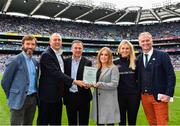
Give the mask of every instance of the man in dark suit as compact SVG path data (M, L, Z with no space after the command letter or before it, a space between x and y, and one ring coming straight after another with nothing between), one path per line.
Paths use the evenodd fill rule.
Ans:
M49 125L47 124L54 125L61 125L62 107L62 97L64 89L64 84L70 86L74 85L75 84L80 86L81 87L86 85L81 81L77 80L71 78L65 74L64 73L64 60L61 54L62 54L61 45L62 47L62 41L61 36L57 33L53 33L50 38L49 45L50 43L50 47L48 47L46 51L41 55L40 64L41 72L39 84L39 96L40 100L39 109L39 113L37 123L41 125Z
M81 88L80 86L74 85L70 87L66 86L65 87L64 104L65 102L67 112L68 120L69 125L88 125L89 119L90 106L90 102L92 98L91 90L89 89ZM83 44L82 42L78 40L74 40L72 43L71 52L72 50L72 56L65 60L65 73L70 76L71 76L71 78L79 80L83 80L83 74L85 65L86 66L92 66L92 64L89 60L82 56L83 48Z
M169 103L171 97L173 97L175 85L175 74L170 58L167 53L163 52L153 49L153 42L152 35L148 32L144 32L139 35L139 45L141 46L143 53L139 55L137 62L138 80L139 84L140 84L142 104L148 121L150 125L168 125L168 101Z
M6 69L5 69L1 83L7 98L8 98L8 105L10 108L10 112L11 116L10 117L10 121L11 125L32 125L33 120L36 109L37 97L37 91L38 69L38 63L33 57L32 59L32 55L36 47L37 40L33 36L27 35L29 36L24 36L22 40L22 52L19 54L10 58L6 63Z

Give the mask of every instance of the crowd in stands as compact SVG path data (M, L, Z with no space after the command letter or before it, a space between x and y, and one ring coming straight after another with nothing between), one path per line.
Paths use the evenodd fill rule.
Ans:
M170 55L171 61L175 70L180 70L180 55ZM4 71L5 65L6 60L11 56L13 55L11 54L0 54L0 73L2 73ZM95 66L96 62L95 64L96 58L96 56L87 56L88 59L92 61L93 66ZM40 55L35 55L35 57L38 61L40 57ZM114 59L118 58L116 56L115 55ZM64 57L64 58L68 58L66 57L68 56Z
M0 14L0 33L16 33L24 35L27 34L31 34L44 36L48 36L53 33L57 32L61 34L63 38L79 39L96 40L105 40L103 41L111 40L120 41L123 39L128 39L133 40L137 39L140 32L147 31L151 33L155 39L173 37L180 37L180 31L179 29L180 25L180 21L178 22L166 23L162 23L150 25L134 25L129 26L109 25L103 25L80 23L69 22L53 20L45 19L40 19L25 17L20 17L4 15ZM0 44L0 49L3 50L20 50L22 45L18 44L10 44L2 43L4 44ZM176 70L180 70L180 55L173 55L171 56L173 65ZM10 55L6 55L0 54L0 71L1 73L4 69L4 64L6 60ZM179 50L179 46L176 47L172 46L165 48L161 46L154 47L167 52L170 51L178 51ZM84 52L97 52L98 48L86 48L86 46ZM38 51L44 51L46 48L46 46L38 45L36 49ZM95 65L95 56L90 56L92 57L88 57ZM70 51L70 47L64 47L63 49L66 51ZM116 48L111 48L115 54Z
M0 32L9 32L23 34L33 34L45 36L49 36L52 33L57 32L61 34L63 38L77 38L95 40L116 40L129 39L134 40L132 39L137 39L140 32L146 31L150 32L153 36L155 39L162 38L180 36L180 32L179 28L180 26L180 22L165 23L161 23L149 25L134 25L129 26L109 25L103 25L80 23L69 22L53 20L45 19L38 19L26 17L19 17L4 15L0 15Z
M0 54L0 73L2 73L4 71L5 67L5 63L7 59L11 56L13 55L9 54Z
M0 50L21 50L21 45L19 44L15 44L9 43L7 44L0 44ZM154 48L158 48L156 49L161 50L167 52L171 52L180 51L180 50L179 46L174 45L170 45L168 46L164 46L166 47L160 46L154 46ZM90 52L94 53L99 51L98 50L103 46L98 46L100 47L96 46L95 48L90 47L86 46L88 47L85 46L84 48L84 52ZM47 45L39 45L36 47L36 51L40 51L41 52L45 51L45 50L47 47ZM65 51L63 52L71 52L71 48L70 46L68 47L64 46L62 49ZM111 48L111 49L113 53L117 53L117 49L118 45L115 47L108 46ZM139 52L142 50L139 47L138 49L136 45L135 50Z
M173 66L175 70L180 70L180 55L172 55L170 56L171 60L172 64L173 62Z
M0 44L0 50L21 50L21 45L16 44L12 44L8 43L10 44ZM85 52L97 52L97 51L100 47L99 48L95 47L97 48L86 48L85 46L84 51ZM45 46L38 45L36 48L36 51L41 51L41 52L45 51L45 50L47 47L47 45ZM66 52L70 52L71 51L71 47L70 46L68 47L63 47L63 50Z

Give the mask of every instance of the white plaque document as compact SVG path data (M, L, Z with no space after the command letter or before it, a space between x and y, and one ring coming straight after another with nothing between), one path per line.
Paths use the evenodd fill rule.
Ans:
M83 81L88 84L95 84L96 82L96 74L98 69L94 67L90 67L86 66L84 67L83 80Z

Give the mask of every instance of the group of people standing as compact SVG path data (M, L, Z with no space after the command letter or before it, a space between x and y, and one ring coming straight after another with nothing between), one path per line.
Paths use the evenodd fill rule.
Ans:
M11 115L10 117L12 125L31 125L33 120L36 109L36 103L38 106L38 114L37 125L61 125L62 111L62 105L65 103L69 125L88 125L90 113L90 103L92 99L92 119L96 121L98 125L114 125L115 123L119 123L119 125L136 125L136 120L141 99L145 114L150 125L168 125L168 103L174 92L175 84L175 74L169 57L167 53L159 51L153 48L153 42L152 35L148 32L144 32L139 35L139 44L142 49L142 53L136 58L133 46L128 40L121 41L118 47L119 58L114 61L112 51L107 47L101 48L98 53L96 62L97 72L96 77L97 83L90 85L83 82L84 66L92 66L91 61L82 56L84 46L82 41L76 40L73 41L71 46L72 56L66 59L63 58L61 49L62 43L62 37L57 33L53 33L50 38L49 42L49 46L46 51L42 53L39 64L32 56L33 52L35 49L37 41L33 36L24 36L22 40L22 53L19 54L9 59L6 63L6 68L1 83L8 100L8 105L10 108ZM92 95L90 87L95 88Z

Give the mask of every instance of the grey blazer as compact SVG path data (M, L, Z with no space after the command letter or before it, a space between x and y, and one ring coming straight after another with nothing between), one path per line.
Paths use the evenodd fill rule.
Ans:
M7 60L6 64L6 68L3 75L2 82L1 80L2 87L5 93L8 100L8 106L12 109L17 109L15 110L21 109L23 105L26 98L28 89L29 82L28 69L25 60L25 58L22 53L18 54L19 55L14 56ZM37 83L38 75L39 74L38 71L39 71L38 62L34 59L33 58L33 62L36 68L36 81Z
M98 98L99 118L99 122L97 123L101 124L116 123L120 122L120 115L118 102L117 93L117 88L119 80L119 71L117 67L113 65L113 66L109 68L105 68L101 73L98 82L102 82L98 89ZM96 88L93 93L92 111L92 119L96 121L97 121L97 111L96 94Z

